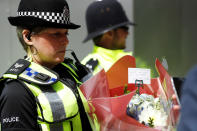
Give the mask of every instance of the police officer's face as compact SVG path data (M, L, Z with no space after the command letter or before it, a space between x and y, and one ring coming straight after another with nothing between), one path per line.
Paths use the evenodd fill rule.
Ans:
M66 48L69 42L67 37L68 31L67 29L49 28L48 28L35 35L32 35L31 39L33 44L32 44L36 49L38 54L34 55L35 59L35 62L48 67L53 66L64 61L64 59Z
M114 50L115 49L125 49L126 47L126 39L128 35L128 30L123 28L118 28L114 30L115 34L114 32L114 38L112 43L113 43Z

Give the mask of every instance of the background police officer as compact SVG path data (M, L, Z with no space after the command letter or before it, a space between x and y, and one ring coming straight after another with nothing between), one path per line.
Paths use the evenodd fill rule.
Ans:
M124 50L126 47L126 39L129 33L128 31L129 27L130 26L135 25L133 22L129 21L123 8L121 4L116 0L103 0L99 1L95 1L91 3L88 7L86 11L86 22L88 34L86 38L85 38L83 42L87 42L88 40L93 39L94 44L92 53L88 54L82 61L83 65L84 64L92 70L94 75L98 72L103 68L104 68L106 72L115 62L123 56L128 55L132 55L132 52L125 52ZM137 65L137 67L147 67L145 62L144 62L138 58L136 61Z

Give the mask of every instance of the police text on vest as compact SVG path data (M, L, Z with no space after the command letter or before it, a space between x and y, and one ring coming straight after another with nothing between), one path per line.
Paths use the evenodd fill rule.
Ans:
M10 118L5 118L3 119L3 123L10 123L15 122L19 122L19 117L8 117Z

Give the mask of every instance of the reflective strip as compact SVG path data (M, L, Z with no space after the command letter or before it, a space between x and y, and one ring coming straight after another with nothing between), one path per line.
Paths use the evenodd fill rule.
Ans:
M49 124L44 124L46 123L42 122L40 124L39 122L40 130L41 131L50 131L50 127Z
M75 71L73 71L73 69L69 66L67 64L64 63L60 63L69 69L68 71L73 77L78 84L83 84L76 78L76 75L78 77L78 76ZM73 75L73 74L75 74ZM75 75L75 76L74 76Z
M51 85L55 88L54 89L58 94L61 99L64 103L64 107L66 114L65 118L68 118L76 115L77 113L78 115L78 108L77 101L76 97L71 89L67 87L60 82L58 82L54 85Z
M76 67L73 63L69 63L67 64L71 66L71 67L76 69L77 71L78 69Z
M73 72L73 69L71 67L64 63L60 63L69 69L71 72L72 70L72 73L76 75L77 76L78 76L74 70Z
M31 62L31 64L29 68L33 69L31 70L39 71L39 73L41 73L46 74L52 78L54 78L52 81L55 79L58 79L59 75L58 77L58 74L57 74L51 70L49 69L47 69L33 62Z
M57 93L53 88L54 87L49 86L51 87L42 87L40 88L48 100L51 107L51 109L53 117L53 121L55 121L63 119L66 117L66 113L65 112L63 103L60 97Z
M17 79L17 75L11 74L5 74L4 73L3 78L8 78Z
M35 82L39 84L50 84L54 83L57 79L57 77L55 76L51 77L50 75L50 80L46 81L42 82L44 81L36 80L35 77L38 73L43 73L41 72L36 71L30 67L29 67L27 68L26 68L25 72L24 70L22 74L20 74L20 78L21 76L24 80L24 78L32 82Z
M38 73L39 72L35 71L29 67L27 68L26 69L23 73L24 74L28 76L33 78L34 76L38 74Z

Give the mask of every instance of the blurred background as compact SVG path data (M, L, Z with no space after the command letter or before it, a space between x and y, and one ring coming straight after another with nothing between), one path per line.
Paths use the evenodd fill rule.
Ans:
M197 35L197 14L196 16L197 8L197 0L119 0L123 6L129 19L138 25L129 29L130 33L127 40L127 51L133 51L134 55L139 57L145 61L154 68L155 57L161 60L164 58L168 61L168 71L170 75L178 77L184 77L190 68L197 64ZM15 16L18 5L20 0L1 0L0 3L0 76L19 58L23 58L25 54L16 36L15 28L10 25L7 19L8 16ZM74 50L79 59L82 60L92 49L92 41L85 43L81 43L87 34L85 22L85 13L87 6L94 0L67 0L70 7L71 19L74 23L81 25L81 28L77 30L70 30L69 37L70 42L68 48ZM66 52L66 56L71 57L70 52Z

